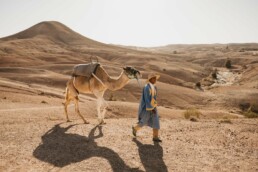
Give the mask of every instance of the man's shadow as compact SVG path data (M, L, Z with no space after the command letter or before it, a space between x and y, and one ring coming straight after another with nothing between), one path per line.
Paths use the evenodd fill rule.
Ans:
M164 161L163 160L163 149L160 145L159 143L154 142L154 145L143 144L140 142L135 138L133 140L136 144L138 147L139 155L142 163L145 169L145 171L161 172L166 172L168 171Z
M71 125L67 127L62 127L58 124L48 131L42 136L42 143L34 150L33 154L36 158L40 160L55 165L53 166L62 167L69 165L69 164L83 161L92 157L98 157L106 159L109 163L114 171L139 171L136 169L132 169L128 166L125 163L117 153L110 149L106 147L98 146L94 139L103 137L102 126L95 126L90 132L88 138L84 136L78 135L79 134L66 133L67 129L68 130L75 125ZM97 136L95 136L95 132L98 128L98 132L99 131Z

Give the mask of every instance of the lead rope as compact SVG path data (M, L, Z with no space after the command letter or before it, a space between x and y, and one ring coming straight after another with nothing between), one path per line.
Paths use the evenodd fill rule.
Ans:
M142 88L140 81L137 75L136 78L136 79L140 88Z

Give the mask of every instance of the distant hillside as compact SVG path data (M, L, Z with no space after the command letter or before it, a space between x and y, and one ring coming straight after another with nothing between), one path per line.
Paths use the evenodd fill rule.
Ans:
M62 43L70 45L82 44L93 45L103 45L105 44L90 39L85 37L74 31L69 28L61 23L54 21L46 21L39 23L25 30L18 33L1 39L1 40L6 41L18 39L30 39L38 37L44 37L58 43Z
M153 71L157 72L161 74L158 84L160 97L158 101L161 106L170 107L184 108L193 106L203 108L222 107L226 109L239 108L240 103L257 102L258 88L257 82L258 74L258 44L254 43L244 44L230 44L170 45L159 47L153 47L147 48L105 44L88 38L77 33L63 24L53 21L46 21L35 25L25 30L13 35L0 39L0 77L29 84L33 84L64 89L67 79L70 78L71 70L75 64L85 63L89 63L91 59L97 58L111 76L118 76L122 71L122 66L133 66L141 71L143 78L141 82L142 87L146 82L147 74ZM111 95L117 100L133 102L138 102L142 90L139 86L136 80L132 80L125 88L115 92L107 92L104 98L109 99ZM221 79L216 79L212 78L212 73L217 70L219 71L218 75ZM225 64L229 59L232 64L232 69L226 69ZM203 90L196 88L196 84L200 84Z

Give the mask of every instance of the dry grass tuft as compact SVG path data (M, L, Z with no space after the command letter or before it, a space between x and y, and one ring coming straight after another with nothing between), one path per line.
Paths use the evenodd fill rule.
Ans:
M220 123L223 123L232 124L232 121L226 117L223 117L225 118L221 120Z
M195 117L200 118L200 114L201 116L202 114L198 109L194 108L191 108L187 109L184 113L184 115L185 119L189 119L191 117Z
M249 110L246 112L244 112L244 116L246 116L248 118L258 118L258 114L252 111L250 107Z
M118 100L114 97L113 93L111 93L109 99L107 100L112 101L116 101Z

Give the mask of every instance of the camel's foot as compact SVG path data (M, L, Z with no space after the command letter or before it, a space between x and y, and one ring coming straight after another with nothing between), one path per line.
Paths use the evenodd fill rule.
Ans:
M98 119L99 123L99 125L103 125L107 123L103 120L105 119Z
M71 120L67 119L66 123L67 122L71 122Z

